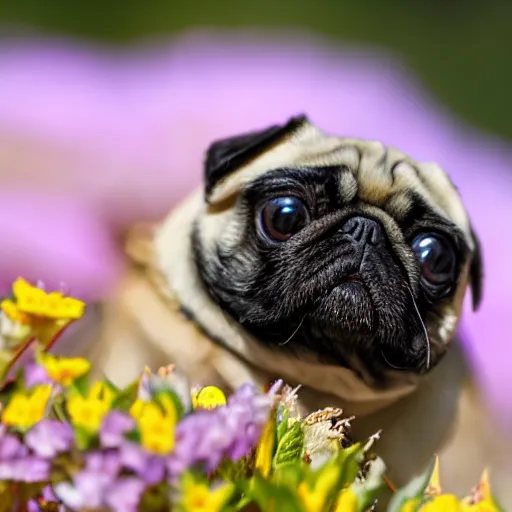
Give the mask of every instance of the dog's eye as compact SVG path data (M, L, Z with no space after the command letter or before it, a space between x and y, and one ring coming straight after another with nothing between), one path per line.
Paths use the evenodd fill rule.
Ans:
M284 241L290 238L294 234L301 230L309 221L309 213L304 203L297 198L293 197L280 197L272 199L266 203L261 212L261 226L266 235L272 239L279 241Z
M417 258L420 265L423 280L428 284L429 291L437 296L447 294L455 280L456 256L453 246L447 239L439 234L426 233L416 236L412 243L412 248Z

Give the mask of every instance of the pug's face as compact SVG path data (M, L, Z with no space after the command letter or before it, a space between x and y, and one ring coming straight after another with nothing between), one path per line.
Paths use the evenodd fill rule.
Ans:
M472 283L475 307L479 300L481 264L476 240L456 189L443 171L434 164L419 164L400 152L377 143L327 136L302 116L285 125L213 143L207 155L205 207L196 220L192 234L195 262L204 286L220 308L267 346L350 368L377 378L391 368L423 373L439 362L456 329L467 284Z

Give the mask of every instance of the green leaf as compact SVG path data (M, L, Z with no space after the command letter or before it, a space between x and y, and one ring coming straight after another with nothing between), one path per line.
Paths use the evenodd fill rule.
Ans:
M139 430L138 429L132 430L134 431L129 432L125 435L126 439L131 441L137 444L141 444L141 435Z
M287 431L289 427L289 413L288 409L281 407L278 410L278 417L280 412L281 414L281 420L278 425L277 432L277 442L279 443L284 435Z
M52 409L56 418L63 423L67 423L69 421L64 410L62 400L55 400L52 406Z
M342 467L342 471L341 486L344 487L353 483L359 473L364 456L364 448L360 443L356 443L351 446L342 450L338 457L338 462Z
M102 380L107 388L112 391L116 394L118 394L124 390L115 385L108 377L104 376L102 379Z
M123 389L117 391L117 394L112 403L111 408L120 410L124 411L128 411L135 401L136 401L138 393L138 388L137 384L131 384L131 385Z
M304 464L295 462L289 462L281 464L277 467L272 475L271 479L273 483L280 485L284 485L292 488L296 488L299 484L302 479L304 472L304 470L308 468Z
M276 452L274 456L274 467L284 463L296 461L300 461L303 459L304 451L304 432L302 424L299 420L292 424L282 436L278 444ZM279 436L279 428L278 430L278 438Z
M234 510L238 512L263 512L259 506L250 498L246 497L243 497L240 501L240 502L236 504Z
M174 405L176 410L177 415L177 419L180 420L184 415L185 409L179 397L175 391L169 388L160 391L154 395L153 400L161 409L164 414L165 410L161 401L162 397L166 396L170 398Z
M388 508L388 512L399 512L405 502L411 499L417 499L422 498L431 478L435 465L435 457L429 466L429 467L424 473L415 477L405 486L394 493L390 501Z
M247 477L250 472L251 461L248 457L243 457L236 462L225 457L211 478L219 478L225 481L237 482Z
M70 388L77 391L81 396L86 397L89 391L90 386L89 381L88 374L85 374L77 379L73 382Z
M75 435L76 445L78 449L83 451L89 449L94 444L97 439L97 436L86 429L80 426L73 425Z
M247 497L251 497L264 512L307 512L304 506L295 491L286 486L278 485L264 479L257 473L246 485L245 493Z

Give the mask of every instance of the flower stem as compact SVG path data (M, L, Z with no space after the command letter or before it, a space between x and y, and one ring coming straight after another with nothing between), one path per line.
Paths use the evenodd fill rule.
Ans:
M10 371L23 354L35 340L37 338L33 336L27 339L17 350L13 357L9 362L6 367L0 375L0 390L4 387L6 383L4 382ZM70 321L62 327L48 343L44 349L44 352L48 352L56 343L61 337L65 331L73 321Z
M2 373L0 377L0 383L2 384L2 388L5 384L5 379L8 375L10 371L23 354L35 340L35 337L31 336L23 344L19 346L17 350L12 359L11 359Z
M384 482L388 488L392 493L395 493L397 490L396 486L393 483L390 478L386 475L384 475L383 478Z
M67 423L68 421L62 407L62 403L54 403L53 406L53 410L59 421L64 422L62 423Z

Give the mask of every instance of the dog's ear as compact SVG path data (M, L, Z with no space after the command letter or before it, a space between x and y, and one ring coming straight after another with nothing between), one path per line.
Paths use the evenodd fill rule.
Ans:
M216 184L231 173L267 150L303 125L309 122L305 114L291 118L285 125L277 125L261 130L216 141L207 149L205 164L205 195L207 202Z
M470 266L469 274L472 297L473 309L476 311L479 307L482 299L483 287L483 259L480 241L473 228L471 228L471 234L474 244L474 249Z

